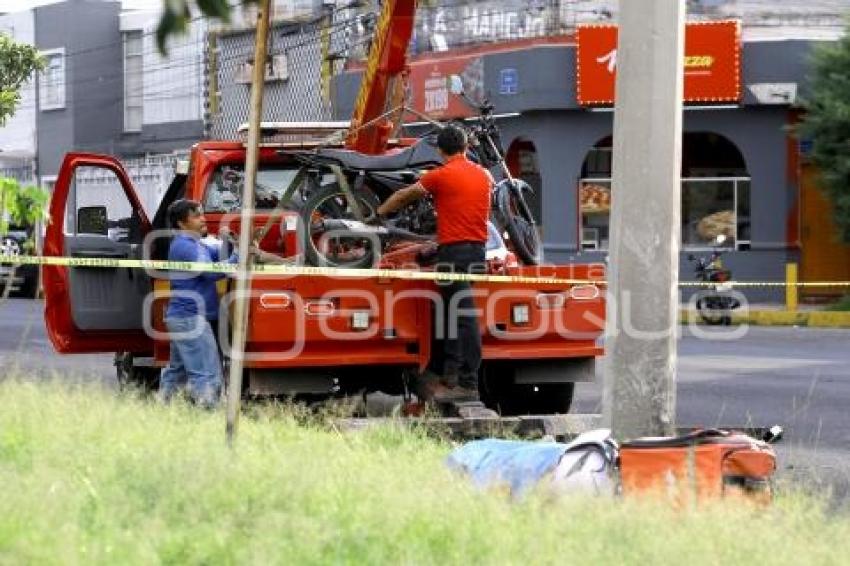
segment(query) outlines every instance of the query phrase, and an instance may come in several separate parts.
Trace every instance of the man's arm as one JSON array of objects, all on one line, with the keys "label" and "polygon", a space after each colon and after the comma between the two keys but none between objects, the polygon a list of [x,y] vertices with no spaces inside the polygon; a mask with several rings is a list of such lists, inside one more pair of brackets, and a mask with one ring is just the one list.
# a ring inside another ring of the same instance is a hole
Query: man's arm
[{"label": "man's arm", "polygon": [[388,199],[378,207],[377,212],[378,216],[385,216],[402,208],[413,201],[420,199],[427,195],[428,191],[424,188],[420,182],[414,184],[397,191]]}]

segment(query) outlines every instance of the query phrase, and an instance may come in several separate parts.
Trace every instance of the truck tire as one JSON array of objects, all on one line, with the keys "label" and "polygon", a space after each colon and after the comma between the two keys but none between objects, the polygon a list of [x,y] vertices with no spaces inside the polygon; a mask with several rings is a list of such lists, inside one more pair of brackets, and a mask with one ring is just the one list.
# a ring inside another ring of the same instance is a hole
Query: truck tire
[{"label": "truck tire", "polygon": [[134,357],[132,353],[124,352],[118,352],[115,357],[116,375],[118,383],[119,389],[123,392],[131,391],[135,390],[147,395],[151,394],[158,390],[159,384],[160,368],[136,367],[133,362]]},{"label": "truck tire", "polygon": [[[375,250],[370,248],[368,244],[373,242],[367,240],[352,238],[352,245],[362,244],[366,242],[361,254],[351,259],[335,259],[323,253],[318,247],[314,238],[313,225],[316,220],[323,217],[339,219],[353,219],[353,215],[348,211],[344,191],[334,182],[312,193],[304,204],[301,213],[302,239],[308,264],[314,266],[348,268],[363,268],[372,267],[376,255]],[[353,190],[356,199],[364,215],[368,217],[375,213],[380,203],[372,190],[364,189]],[[338,246],[346,246],[338,242]]]},{"label": "truck tire", "polygon": [[522,415],[534,415],[565,414],[569,412],[573,398],[575,383],[571,382],[530,384],[526,383],[516,383],[516,370],[514,365],[487,363],[482,365],[480,380],[480,390],[484,401],[487,406],[505,416]]}]

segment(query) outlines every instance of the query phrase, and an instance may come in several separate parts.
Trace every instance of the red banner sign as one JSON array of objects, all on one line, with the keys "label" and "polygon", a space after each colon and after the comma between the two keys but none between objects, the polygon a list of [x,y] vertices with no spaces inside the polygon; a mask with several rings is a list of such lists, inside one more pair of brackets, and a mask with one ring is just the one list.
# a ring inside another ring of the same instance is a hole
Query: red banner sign
[{"label": "red banner sign", "polygon": [[[448,59],[415,61],[410,66],[409,84],[412,96],[412,107],[434,119],[446,119],[474,116],[475,112],[460,96],[449,93],[447,80],[452,75],[459,75],[463,82],[465,92],[474,100],[480,99],[483,94],[483,62],[478,55],[462,55]],[[416,121],[415,117],[408,115],[405,121]]]},{"label": "red banner sign", "polygon": [[[685,35],[684,88],[684,102],[736,102],[740,100],[740,21],[716,21],[687,23]],[[617,27],[608,25],[578,26],[576,71],[577,83],[577,100],[580,105],[603,105],[614,103],[617,50]]]}]

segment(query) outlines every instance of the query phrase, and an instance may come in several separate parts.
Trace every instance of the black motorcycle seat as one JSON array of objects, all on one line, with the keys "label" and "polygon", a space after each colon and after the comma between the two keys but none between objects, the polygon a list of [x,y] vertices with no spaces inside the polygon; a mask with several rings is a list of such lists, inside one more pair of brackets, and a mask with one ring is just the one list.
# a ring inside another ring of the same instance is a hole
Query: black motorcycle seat
[{"label": "black motorcycle seat", "polygon": [[317,151],[317,155],[323,158],[334,161],[348,168],[363,170],[393,170],[406,168],[414,149],[411,147],[394,153],[381,155],[369,155],[350,150],[338,149],[321,149]]},{"label": "black motorcycle seat", "polygon": [[368,171],[388,171],[416,167],[422,167],[440,165],[441,163],[435,150],[426,141],[420,141],[414,145],[398,151],[380,155],[369,155],[350,150],[326,148],[317,150],[316,155],[321,158],[338,163],[344,167],[352,169]]}]

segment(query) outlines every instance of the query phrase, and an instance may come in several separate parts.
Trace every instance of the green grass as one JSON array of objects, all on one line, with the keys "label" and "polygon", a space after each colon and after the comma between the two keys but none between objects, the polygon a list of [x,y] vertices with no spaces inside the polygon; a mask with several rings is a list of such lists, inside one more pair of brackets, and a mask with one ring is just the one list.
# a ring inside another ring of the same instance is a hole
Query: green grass
[{"label": "green grass", "polygon": [[223,414],[202,412],[181,404],[163,407],[92,387],[4,381],[0,387],[0,564],[208,564],[325,563],[638,564],[816,564],[844,563],[850,552],[850,519],[826,515],[822,505],[800,494],[783,495],[766,511],[728,505],[676,512],[660,504],[575,498],[553,501],[537,496],[513,504],[500,494],[476,491],[443,467],[450,444],[390,426],[359,433],[339,433],[287,410],[252,408],[252,417],[243,419],[235,452],[223,446]]},{"label": "green grass", "polygon": [[823,310],[830,311],[850,311],[850,295],[846,295],[835,303],[829,305]]}]

